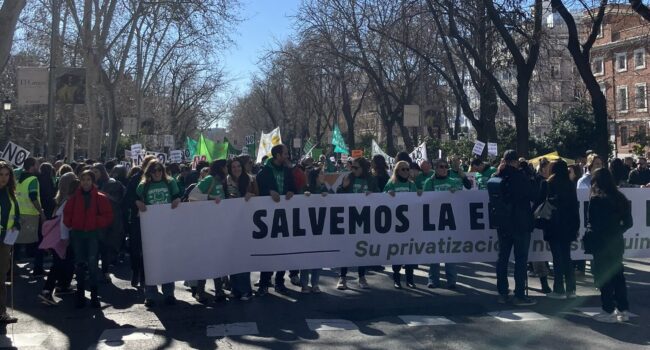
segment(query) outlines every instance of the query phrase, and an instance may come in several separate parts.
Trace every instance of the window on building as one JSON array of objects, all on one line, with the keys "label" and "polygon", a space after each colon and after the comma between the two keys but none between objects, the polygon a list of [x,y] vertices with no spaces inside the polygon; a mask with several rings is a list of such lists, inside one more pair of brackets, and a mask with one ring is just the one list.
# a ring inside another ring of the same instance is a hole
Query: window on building
[{"label": "window on building", "polygon": [[642,69],[646,67],[645,58],[645,50],[646,49],[642,48],[634,51],[634,63],[635,69]]},{"label": "window on building", "polygon": [[626,112],[628,109],[628,93],[627,86],[621,86],[617,87],[617,110],[621,112]]},{"label": "window on building", "polygon": [[646,85],[647,84],[643,83],[641,84],[637,84],[635,87],[635,106],[637,110],[647,110],[647,102]]},{"label": "window on building", "polygon": [[628,129],[626,126],[622,126],[619,128],[620,132],[620,142],[622,146],[626,146],[629,142],[629,136]]},{"label": "window on building", "polygon": [[616,69],[618,72],[622,72],[627,70],[627,58],[626,53],[617,53],[615,56],[615,65]]},{"label": "window on building", "polygon": [[607,97],[606,85],[605,82],[601,81],[602,82],[599,82],[600,89],[603,94],[605,97],[606,99]]},{"label": "window on building", "polygon": [[602,75],[604,74],[604,61],[603,57],[597,57],[592,60],[592,70],[595,76]]},{"label": "window on building", "polygon": [[604,34],[603,24],[601,22],[601,24],[598,30],[597,38],[603,38]]},{"label": "window on building", "polygon": [[647,135],[647,130],[645,126],[643,125],[639,126],[639,127],[637,131],[637,135]]}]

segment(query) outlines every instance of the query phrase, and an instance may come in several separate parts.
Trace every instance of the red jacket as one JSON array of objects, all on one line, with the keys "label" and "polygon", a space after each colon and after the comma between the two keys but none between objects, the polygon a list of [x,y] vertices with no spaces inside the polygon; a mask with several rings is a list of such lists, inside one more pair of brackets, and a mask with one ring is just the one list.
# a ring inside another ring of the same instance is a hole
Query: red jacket
[{"label": "red jacket", "polygon": [[86,208],[81,188],[78,188],[74,195],[68,199],[64,208],[64,223],[70,230],[83,231],[93,231],[109,227],[112,223],[113,219],[113,212],[109,199],[103,194],[98,192],[97,188],[94,185],[90,192],[90,206]]}]

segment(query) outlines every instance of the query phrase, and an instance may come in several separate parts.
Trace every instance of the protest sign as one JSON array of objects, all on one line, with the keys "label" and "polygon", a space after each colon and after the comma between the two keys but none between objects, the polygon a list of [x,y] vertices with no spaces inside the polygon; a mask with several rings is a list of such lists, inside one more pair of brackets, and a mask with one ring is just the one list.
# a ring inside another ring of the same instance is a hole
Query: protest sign
[{"label": "protest sign", "polygon": [[48,103],[48,91],[49,73],[47,67],[19,67],[16,69],[17,93],[17,101],[18,105],[44,105]]},{"label": "protest sign", "polygon": [[173,163],[181,163],[183,158],[183,151],[181,150],[174,150],[170,151],[170,162]]},{"label": "protest sign", "polygon": [[481,156],[486,145],[485,143],[478,140],[476,140],[473,148],[472,153],[476,155]]},{"label": "protest sign", "polygon": [[9,141],[5,147],[0,157],[5,160],[17,167],[22,167],[23,164],[26,158],[29,157],[30,152],[14,143]]},{"label": "protest sign", "polygon": [[142,150],[142,145],[140,144],[135,144],[131,145],[131,158],[137,158],[140,154]]},{"label": "protest sign", "polygon": [[423,142],[422,144],[415,148],[413,152],[410,153],[410,156],[413,162],[419,165],[423,161],[428,159],[426,147],[426,143]]},{"label": "protest sign", "polygon": [[487,147],[488,145],[488,156],[495,156],[495,158],[498,154],[497,144],[488,142]]},{"label": "protest sign", "polygon": [[[148,206],[148,210],[140,214],[146,283],[152,285],[175,281],[204,279],[251,271],[273,271],[327,267],[414,264],[428,264],[438,262],[493,262],[497,260],[498,236],[488,222],[488,196],[486,190],[448,192],[426,192],[420,196],[415,193],[397,193],[395,197],[384,194],[341,194],[326,196],[298,196],[276,203],[269,197],[254,197],[247,202],[241,198],[224,200],[217,206],[211,201],[183,203],[173,211],[169,204]],[[635,225],[625,234],[626,257],[643,258],[650,257],[650,230],[645,224],[649,215],[646,189],[623,189],[625,194],[631,201]],[[535,231],[529,249],[530,261],[547,261],[551,259],[550,249],[541,232]],[[574,242],[571,248],[574,259],[586,259],[580,243]],[[582,190],[579,195],[582,216],[588,203],[588,191]],[[580,233],[584,233],[584,218]],[[180,235],[180,231],[192,233]]]},{"label": "protest sign", "polygon": [[148,151],[147,150],[146,155],[154,155],[161,164],[166,164],[167,162],[167,154],[158,152]]}]

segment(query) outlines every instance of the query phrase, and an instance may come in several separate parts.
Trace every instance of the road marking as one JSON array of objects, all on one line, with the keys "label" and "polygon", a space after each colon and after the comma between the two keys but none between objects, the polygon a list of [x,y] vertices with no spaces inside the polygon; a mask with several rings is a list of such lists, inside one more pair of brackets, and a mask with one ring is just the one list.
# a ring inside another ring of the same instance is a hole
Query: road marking
[{"label": "road marking", "polygon": [[318,332],[319,331],[339,331],[358,330],[358,327],[352,322],[347,320],[339,319],[306,319],[307,324],[310,330]]},{"label": "road marking", "polygon": [[456,323],[444,317],[438,316],[433,316],[411,315],[401,315],[397,317],[399,317],[406,325],[410,327],[425,326],[429,326],[452,325]]},{"label": "road marking", "polygon": [[502,311],[487,313],[491,316],[500,321],[505,322],[512,322],[533,321],[548,320],[548,318],[538,313],[532,311],[526,310],[508,310],[506,311]]},{"label": "road marking", "polygon": [[10,334],[0,334],[0,347],[6,348],[15,347],[13,348],[30,347],[38,347],[47,339],[48,335],[47,333],[30,333]]},{"label": "road marking", "polygon": [[[576,308],[575,310],[579,311],[587,316],[592,317],[602,312],[602,308],[598,307],[585,307],[583,308]],[[628,313],[630,317],[638,317],[638,315],[632,313]]]},{"label": "road marking", "polygon": [[222,324],[216,325],[211,325],[207,326],[207,336],[210,337],[243,336],[244,335],[255,335],[259,334],[256,322],[241,322],[239,323]]}]

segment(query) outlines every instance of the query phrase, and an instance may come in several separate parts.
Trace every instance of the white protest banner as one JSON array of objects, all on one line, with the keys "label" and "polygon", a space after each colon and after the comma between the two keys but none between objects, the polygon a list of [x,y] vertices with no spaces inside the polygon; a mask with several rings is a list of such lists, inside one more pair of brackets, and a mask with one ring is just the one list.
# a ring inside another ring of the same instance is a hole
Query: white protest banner
[{"label": "white protest banner", "polygon": [[268,134],[262,133],[260,139],[260,143],[258,149],[256,161],[257,163],[261,163],[263,156],[271,156],[271,148],[274,146],[282,143],[282,141],[279,127],[277,127]]},{"label": "white protest banner", "polygon": [[183,151],[181,150],[174,150],[170,151],[170,162],[173,163],[181,163],[183,158]]},{"label": "white protest banner", "polygon": [[[146,283],[152,285],[175,281],[204,279],[251,271],[273,271],[327,267],[411,264],[427,264],[437,262],[493,262],[497,261],[498,239],[496,231],[489,228],[487,191],[427,192],[419,196],[415,193],[397,193],[395,197],[384,194],[339,194],[323,197],[298,195],[275,204],[270,197],[254,197],[247,202],[241,198],[224,200],[218,205],[211,201],[183,203],[173,211],[169,204],[148,206],[148,210],[140,214]],[[650,230],[645,224],[648,218],[646,189],[623,189],[624,193],[632,203],[634,226],[625,234],[626,258],[650,258]],[[547,261],[551,259],[550,249],[539,231],[534,231],[530,246],[529,261]],[[586,259],[581,243],[572,243],[573,259]],[[581,216],[588,201],[588,190],[580,190]]]},{"label": "white protest banner", "polygon": [[465,174],[467,178],[472,184],[471,190],[478,190],[478,182],[476,179],[477,172],[467,172]]},{"label": "white protest banner", "polygon": [[166,164],[167,162],[167,154],[158,152],[151,151],[147,151],[146,154],[147,155],[154,155],[161,164]]},{"label": "white protest banner", "polygon": [[421,162],[428,159],[426,147],[426,143],[423,142],[422,144],[415,148],[413,152],[410,153],[410,158],[411,156],[412,161],[419,165]]},{"label": "white protest banner", "polygon": [[202,161],[206,161],[206,159],[207,159],[205,155],[195,155],[192,162],[192,170],[196,170],[198,163],[198,162]]},{"label": "white protest banner", "polygon": [[478,140],[476,140],[473,148],[472,153],[480,156],[480,154],[481,156],[486,145],[485,143]]},{"label": "white protest banner", "polygon": [[492,143],[488,142],[487,144],[488,148],[488,156],[495,156],[495,158],[498,154],[497,143]]},{"label": "white protest banner", "polygon": [[163,135],[163,146],[166,147],[174,147],[174,136],[172,135]]},{"label": "white protest banner", "polygon": [[374,156],[377,154],[381,155],[385,158],[388,165],[391,170],[394,167],[395,163],[395,158],[390,156],[383,151],[374,139],[372,140],[371,155]]},{"label": "white protest banner", "polygon": [[140,154],[142,150],[142,145],[140,144],[134,144],[132,145],[131,146],[131,157],[134,159],[136,159]]},{"label": "white protest banner", "polygon": [[18,105],[44,105],[48,103],[48,91],[49,73],[47,67],[18,67],[16,73]]},{"label": "white protest banner", "polygon": [[145,154],[144,150],[142,150],[137,153],[131,152],[132,158],[131,157],[132,162],[132,166],[140,166],[142,165]]},{"label": "white protest banner", "polygon": [[9,141],[6,145],[0,157],[5,160],[17,167],[22,167],[25,160],[30,154],[30,152],[14,143]]},{"label": "white protest banner", "polygon": [[132,155],[130,150],[126,150],[125,148],[124,153],[124,155],[125,159],[130,160],[128,159],[132,159]]}]

